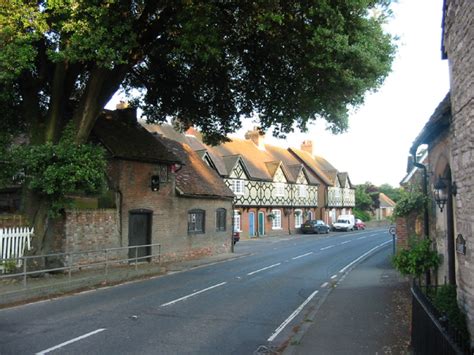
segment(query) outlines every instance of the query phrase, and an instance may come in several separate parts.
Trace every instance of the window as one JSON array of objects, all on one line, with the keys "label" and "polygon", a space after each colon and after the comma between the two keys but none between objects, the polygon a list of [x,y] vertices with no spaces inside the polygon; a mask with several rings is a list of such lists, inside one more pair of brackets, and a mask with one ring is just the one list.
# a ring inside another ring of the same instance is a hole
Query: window
[{"label": "window", "polygon": [[226,209],[222,208],[220,208],[216,210],[216,231],[225,231],[226,229]]},{"label": "window", "polygon": [[275,183],[275,196],[279,197],[284,196],[285,188],[285,184],[283,183]]},{"label": "window", "polygon": [[295,228],[299,228],[303,222],[303,214],[301,210],[295,210]]},{"label": "window", "polygon": [[190,210],[188,213],[188,233],[193,234],[198,234],[205,233],[205,211],[203,210],[197,209],[195,210]]},{"label": "window", "polygon": [[245,185],[244,184],[244,180],[243,180],[233,179],[235,180],[231,180],[231,188],[235,195],[243,195],[244,193],[244,189]]},{"label": "window", "polygon": [[314,212],[310,211],[308,213],[308,220],[313,220],[313,213]]},{"label": "window", "polygon": [[299,190],[299,197],[304,198],[308,197],[307,196],[307,186],[305,185],[300,185],[298,186]]},{"label": "window", "polygon": [[272,220],[272,229],[281,229],[281,210],[272,210],[272,215],[273,213],[274,217]]},{"label": "window", "polygon": [[234,231],[241,231],[241,216],[240,211],[236,210],[234,210],[233,221],[234,227]]}]

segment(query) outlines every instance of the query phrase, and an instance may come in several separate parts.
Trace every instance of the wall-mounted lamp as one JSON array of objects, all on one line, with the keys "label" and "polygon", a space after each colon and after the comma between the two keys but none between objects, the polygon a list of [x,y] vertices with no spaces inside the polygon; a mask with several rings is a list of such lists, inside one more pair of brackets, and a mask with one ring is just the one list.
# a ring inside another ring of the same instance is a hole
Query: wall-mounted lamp
[{"label": "wall-mounted lamp", "polygon": [[446,183],[450,181],[446,179],[439,176],[437,181],[434,186],[434,198],[441,212],[443,212],[444,207],[450,195],[457,195],[457,187],[455,181],[450,186]]},{"label": "wall-mounted lamp", "polygon": [[157,191],[159,190],[160,186],[160,180],[158,175],[154,175],[152,176],[151,177],[151,190],[156,192]]}]

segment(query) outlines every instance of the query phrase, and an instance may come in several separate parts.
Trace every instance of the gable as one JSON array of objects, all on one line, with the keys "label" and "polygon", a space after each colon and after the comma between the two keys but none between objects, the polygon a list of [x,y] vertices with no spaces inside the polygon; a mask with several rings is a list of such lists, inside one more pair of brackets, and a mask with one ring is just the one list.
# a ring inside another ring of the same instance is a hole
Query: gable
[{"label": "gable", "polygon": [[275,172],[273,179],[274,182],[287,182],[287,179],[280,165]]},{"label": "gable", "polygon": [[239,159],[237,163],[231,171],[229,175],[230,178],[241,179],[248,179],[248,176],[246,172],[241,159]]},{"label": "gable", "polygon": [[301,169],[297,178],[296,183],[299,184],[308,184],[308,181],[305,174],[303,169]]}]

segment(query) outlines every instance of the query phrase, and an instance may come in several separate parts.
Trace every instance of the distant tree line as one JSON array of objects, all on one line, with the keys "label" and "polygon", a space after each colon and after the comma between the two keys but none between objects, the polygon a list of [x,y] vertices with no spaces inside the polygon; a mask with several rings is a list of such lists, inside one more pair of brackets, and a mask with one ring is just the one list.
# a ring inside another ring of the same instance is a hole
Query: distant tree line
[{"label": "distant tree line", "polygon": [[393,187],[389,184],[384,184],[377,186],[369,182],[363,183],[365,184],[356,185],[355,198],[355,206],[354,213],[356,217],[366,221],[370,220],[374,213],[380,206],[379,196],[382,192],[395,202],[399,201],[403,194],[403,190],[397,187]]}]

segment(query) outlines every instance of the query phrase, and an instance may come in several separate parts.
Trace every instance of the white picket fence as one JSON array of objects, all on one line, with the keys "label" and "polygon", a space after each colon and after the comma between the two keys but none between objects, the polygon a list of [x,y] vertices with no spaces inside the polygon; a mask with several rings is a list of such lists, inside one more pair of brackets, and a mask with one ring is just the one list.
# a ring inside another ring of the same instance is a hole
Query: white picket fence
[{"label": "white picket fence", "polygon": [[[34,228],[22,227],[18,227],[14,228],[10,228],[0,229],[0,259],[5,259],[20,258],[24,255],[25,249],[27,250],[31,249],[31,239],[34,232]],[[17,259],[17,266],[21,266],[21,259]]]}]

